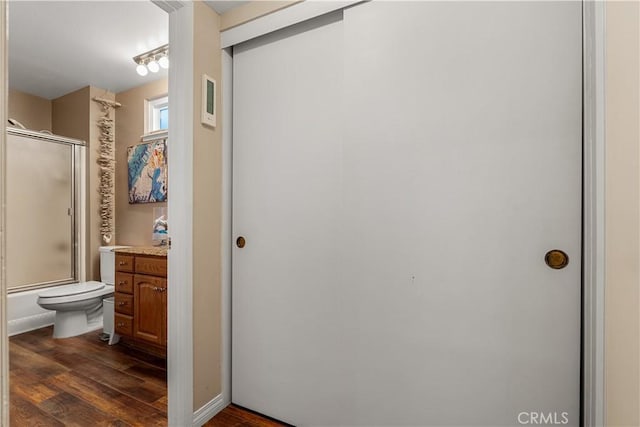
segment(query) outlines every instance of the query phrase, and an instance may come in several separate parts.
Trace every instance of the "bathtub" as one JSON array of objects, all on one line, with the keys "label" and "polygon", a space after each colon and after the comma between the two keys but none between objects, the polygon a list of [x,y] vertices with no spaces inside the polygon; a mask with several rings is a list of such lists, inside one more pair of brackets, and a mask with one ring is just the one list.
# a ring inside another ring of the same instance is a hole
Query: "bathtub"
[{"label": "bathtub", "polygon": [[53,289],[52,287],[11,293],[7,295],[7,309],[8,331],[9,336],[15,335],[48,326],[53,325],[55,318],[55,312],[41,308],[37,303],[38,294],[46,290]]}]

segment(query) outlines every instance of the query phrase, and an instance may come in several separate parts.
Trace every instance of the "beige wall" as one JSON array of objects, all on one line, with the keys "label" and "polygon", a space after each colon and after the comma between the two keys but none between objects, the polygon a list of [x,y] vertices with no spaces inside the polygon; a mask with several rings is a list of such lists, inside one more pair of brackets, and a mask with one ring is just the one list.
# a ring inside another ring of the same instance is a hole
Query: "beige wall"
[{"label": "beige wall", "polygon": [[28,129],[37,131],[44,130],[52,131],[52,103],[50,100],[15,90],[10,90],[8,102],[8,117],[17,120]]},{"label": "beige wall", "polygon": [[606,212],[605,349],[605,414],[607,426],[640,426],[640,199],[640,44],[640,8],[638,2],[608,2],[606,8]]},{"label": "beige wall", "polygon": [[52,101],[52,118],[53,132],[59,135],[88,141],[89,137],[89,120],[90,116],[89,111],[90,93],[90,89],[88,86],[57,98]]},{"label": "beige wall", "polygon": [[257,18],[274,12],[290,6],[301,1],[302,0],[294,0],[292,1],[253,1],[244,5],[235,8],[228,11],[221,16],[220,30],[223,31],[246,22],[248,22]]},{"label": "beige wall", "polygon": [[115,99],[114,94],[101,89],[88,86],[73,92],[52,100],[52,127],[53,133],[82,140],[87,143],[87,222],[86,235],[87,255],[86,280],[100,280],[99,257],[99,246],[103,245],[100,233],[99,197],[98,192],[100,177],[100,171],[97,162],[99,143],[99,130],[97,126],[97,121],[102,114],[102,110],[98,104],[92,101],[92,97],[98,96],[107,99]]},{"label": "beige wall", "polygon": [[[202,2],[194,2],[194,97],[193,198],[194,202],[193,225],[193,304],[194,370],[194,411],[201,407],[221,392],[221,261],[222,167],[221,64],[219,26],[221,17]],[[218,86],[216,103],[217,117],[217,125],[215,129],[200,124],[200,116],[202,97],[202,74],[207,74],[216,80]]]},{"label": "beige wall", "polygon": [[168,80],[164,78],[117,94],[115,99],[123,105],[116,110],[116,165],[115,192],[116,202],[115,242],[119,245],[152,245],[153,207],[166,207],[167,203],[128,204],[128,181],[127,148],[141,143],[141,137],[145,132],[145,100],[153,99],[168,94]]}]

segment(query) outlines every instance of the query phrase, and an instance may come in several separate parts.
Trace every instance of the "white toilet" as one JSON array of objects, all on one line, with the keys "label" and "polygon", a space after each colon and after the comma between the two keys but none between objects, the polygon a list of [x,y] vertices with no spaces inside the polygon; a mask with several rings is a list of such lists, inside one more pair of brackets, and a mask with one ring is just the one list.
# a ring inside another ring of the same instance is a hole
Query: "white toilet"
[{"label": "white toilet", "polygon": [[80,335],[102,327],[102,313],[103,299],[113,295],[115,290],[114,284],[115,276],[115,254],[114,249],[122,248],[126,246],[104,246],[99,248],[100,254],[100,275],[102,282],[91,281],[59,286],[43,292],[38,295],[37,302],[42,308],[55,311],[55,318],[53,338],[65,338]]}]

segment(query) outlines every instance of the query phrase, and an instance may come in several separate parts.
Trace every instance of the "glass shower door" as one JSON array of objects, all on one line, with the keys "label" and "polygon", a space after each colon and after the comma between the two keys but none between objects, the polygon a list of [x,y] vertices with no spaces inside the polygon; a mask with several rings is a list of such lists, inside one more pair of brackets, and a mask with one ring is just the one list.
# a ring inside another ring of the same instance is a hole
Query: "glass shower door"
[{"label": "glass shower door", "polygon": [[49,139],[10,134],[7,139],[6,186],[7,190],[6,209],[7,247],[6,266],[7,282],[9,291],[40,286],[74,281],[76,276],[75,254],[74,199],[75,188],[74,165],[74,146],[68,143],[56,142],[54,138]]}]

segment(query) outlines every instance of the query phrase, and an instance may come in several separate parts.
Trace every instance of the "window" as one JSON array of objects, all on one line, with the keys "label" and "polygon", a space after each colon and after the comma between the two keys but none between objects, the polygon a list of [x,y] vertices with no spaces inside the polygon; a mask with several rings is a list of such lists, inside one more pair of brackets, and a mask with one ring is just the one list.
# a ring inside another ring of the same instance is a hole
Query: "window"
[{"label": "window", "polygon": [[159,109],[159,129],[168,129],[168,106],[166,106]]},{"label": "window", "polygon": [[165,96],[147,101],[147,126],[146,133],[150,133],[168,129],[168,96]]}]

